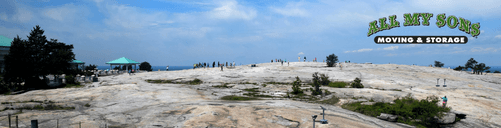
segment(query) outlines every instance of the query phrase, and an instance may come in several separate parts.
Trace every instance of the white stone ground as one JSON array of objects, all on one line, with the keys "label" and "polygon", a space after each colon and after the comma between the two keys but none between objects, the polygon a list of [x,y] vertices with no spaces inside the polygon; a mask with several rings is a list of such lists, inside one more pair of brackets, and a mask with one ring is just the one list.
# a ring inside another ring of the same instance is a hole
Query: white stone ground
[{"label": "white stone ground", "polygon": [[[113,126],[132,127],[174,127],[178,126],[193,127],[312,127],[311,115],[319,115],[317,121],[321,119],[319,104],[308,103],[304,101],[296,101],[280,98],[252,101],[221,101],[220,97],[228,95],[242,95],[242,89],[249,88],[259,88],[262,94],[280,96],[291,90],[291,85],[267,84],[266,88],[261,85],[270,82],[292,83],[297,75],[304,82],[311,82],[312,74],[316,72],[327,74],[332,81],[351,81],[356,77],[361,78],[365,89],[321,87],[335,93],[333,95],[343,98],[338,105],[321,105],[327,108],[325,115],[330,124],[322,124],[316,123],[316,127],[406,127],[402,125],[384,121],[340,108],[340,104],[354,101],[352,97],[357,97],[360,101],[372,99],[376,101],[390,102],[397,97],[401,97],[411,94],[414,98],[422,99],[434,95],[443,97],[445,94],[449,99],[448,105],[454,110],[467,114],[467,118],[452,126],[457,127],[501,127],[501,74],[475,75],[443,68],[388,64],[381,65],[371,64],[342,64],[343,68],[337,67],[326,67],[324,62],[292,62],[289,66],[278,63],[268,63],[258,64],[256,68],[249,65],[240,66],[222,71],[218,68],[198,69],[175,71],[165,71],[141,73],[134,75],[124,75],[100,77],[98,82],[91,83],[84,88],[70,88],[32,91],[17,95],[0,96],[0,102],[42,101],[47,100],[63,105],[77,107],[73,110],[33,111],[26,110],[19,114],[20,122],[20,127],[29,127],[31,119],[37,119],[41,127],[55,127],[58,118],[60,127],[78,127],[78,123],[82,121],[82,127],[102,127],[106,124]],[[188,81],[197,78],[205,82],[200,85],[168,84],[155,84],[144,82],[148,79],[160,79],[180,81]],[[6,113],[14,113],[18,110],[0,111],[0,126],[8,126]],[[228,84],[233,88],[217,88],[211,87],[223,83],[248,83],[258,84]],[[11,106],[22,106],[28,103],[14,103],[13,105],[7,104],[1,104],[0,109]],[[447,87],[436,87],[437,78],[440,78],[440,86],[446,80]],[[84,107],[87,103],[91,107]]]}]

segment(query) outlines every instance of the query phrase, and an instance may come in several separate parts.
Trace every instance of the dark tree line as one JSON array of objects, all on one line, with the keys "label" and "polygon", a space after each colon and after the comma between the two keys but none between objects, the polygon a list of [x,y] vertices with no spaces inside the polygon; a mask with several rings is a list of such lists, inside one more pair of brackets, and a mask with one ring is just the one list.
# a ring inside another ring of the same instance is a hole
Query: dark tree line
[{"label": "dark tree line", "polygon": [[475,58],[470,58],[466,63],[464,66],[463,68],[463,66],[459,66],[455,68],[454,69],[454,70],[459,71],[467,71],[468,69],[472,69],[472,70],[474,74],[478,74],[482,75],[484,71],[491,72],[487,70],[491,69],[489,68],[491,67],[487,66],[483,63],[479,63],[475,60],[473,59]]},{"label": "dark tree line", "polygon": [[[45,78],[46,75],[51,74],[61,74],[69,72],[71,64],[68,62],[74,61],[73,45],[67,45],[64,43],[60,42],[56,39],[47,40],[43,30],[37,25],[30,33],[27,40],[22,39],[18,36],[14,38],[9,51],[9,54],[5,56],[5,72],[3,84],[4,91],[10,91],[28,88],[45,88],[47,84],[39,77]],[[20,84],[24,82],[24,86]]]}]

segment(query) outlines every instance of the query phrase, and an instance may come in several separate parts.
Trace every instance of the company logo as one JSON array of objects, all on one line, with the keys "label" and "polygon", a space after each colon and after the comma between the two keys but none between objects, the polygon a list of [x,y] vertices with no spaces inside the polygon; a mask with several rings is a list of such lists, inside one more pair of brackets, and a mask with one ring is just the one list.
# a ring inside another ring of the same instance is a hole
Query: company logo
[{"label": "company logo", "polygon": [[[376,36],[374,39],[375,43],[380,44],[392,44],[396,43],[409,44],[435,44],[439,43],[442,44],[446,43],[451,44],[466,44],[469,39],[465,36]],[[438,14],[436,20],[437,20],[436,25],[440,28],[446,25],[452,29],[458,28],[459,30],[471,35],[473,37],[477,37],[480,33],[480,23],[476,23],[472,24],[469,20],[459,17],[459,18],[453,15],[447,17],[445,13],[441,14]],[[396,20],[398,16],[394,15],[388,16],[389,24],[386,22],[388,18],[384,17],[379,19],[379,27],[377,20],[369,23],[369,27],[367,35],[368,37],[380,31],[389,30],[396,27],[400,27],[400,22]],[[403,26],[417,26],[421,25],[428,26],[430,25],[429,20],[433,17],[433,13],[415,13],[411,14],[407,13],[403,16],[405,20]],[[422,19],[422,22],[419,20]]]}]

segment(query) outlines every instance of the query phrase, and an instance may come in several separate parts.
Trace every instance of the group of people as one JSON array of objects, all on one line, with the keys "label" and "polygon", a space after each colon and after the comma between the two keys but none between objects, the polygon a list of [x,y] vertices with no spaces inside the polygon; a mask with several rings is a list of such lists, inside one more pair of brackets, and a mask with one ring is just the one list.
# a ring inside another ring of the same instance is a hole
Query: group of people
[{"label": "group of people", "polygon": [[[316,57],[311,61],[313,62],[317,62],[317,58]],[[300,62],[301,57],[299,55],[298,58],[298,62]],[[306,56],[304,56],[304,58],[303,62],[306,62]]]},{"label": "group of people", "polygon": [[[199,62],[198,64],[194,64],[193,67],[193,69],[198,68],[210,68],[210,63],[205,63],[205,62],[203,63]],[[236,66],[235,62],[233,60],[233,63],[229,62],[231,63],[225,62],[227,63],[220,63],[218,60],[217,66],[220,67],[228,67],[228,66],[232,67]],[[215,60],[212,64],[212,68],[216,67],[216,65]]]},{"label": "group of people", "polygon": [[[280,62],[283,67],[283,64],[284,62],[288,64],[289,67],[289,62],[285,59],[286,60],[279,59],[275,59],[275,63],[276,62]],[[274,62],[273,58],[271,61],[272,64]]]}]

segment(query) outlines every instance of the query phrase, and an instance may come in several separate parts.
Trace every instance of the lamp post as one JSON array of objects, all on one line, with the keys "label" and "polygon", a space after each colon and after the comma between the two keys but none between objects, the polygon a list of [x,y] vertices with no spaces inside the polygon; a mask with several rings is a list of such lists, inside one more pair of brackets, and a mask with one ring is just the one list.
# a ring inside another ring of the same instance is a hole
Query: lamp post
[{"label": "lamp post", "polygon": [[444,83],[443,87],[447,87],[446,83],[446,79],[444,79]]},{"label": "lamp post", "polygon": [[313,121],[313,128],[315,128],[315,120],[317,117],[317,115],[312,115]]},{"label": "lamp post", "polygon": [[324,107],[320,106],[321,107],[323,111],[322,116],[323,114],[323,118],[324,119],[320,120],[322,124],[327,124],[328,123],[326,119],[325,121],[325,111],[326,109]]},{"label": "lamp post", "polygon": [[439,83],[439,79],[441,78],[437,78],[437,83],[436,87],[440,87]]}]

